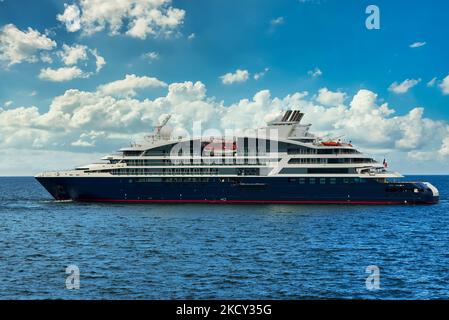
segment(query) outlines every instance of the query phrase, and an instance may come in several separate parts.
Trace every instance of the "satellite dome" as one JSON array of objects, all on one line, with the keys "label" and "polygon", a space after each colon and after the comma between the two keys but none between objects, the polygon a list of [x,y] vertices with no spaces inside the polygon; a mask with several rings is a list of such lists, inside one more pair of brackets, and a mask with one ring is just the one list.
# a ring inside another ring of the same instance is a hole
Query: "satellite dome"
[{"label": "satellite dome", "polygon": [[163,127],[162,127],[160,131],[160,135],[164,138],[170,138],[174,129],[173,128],[173,127],[167,125]]}]

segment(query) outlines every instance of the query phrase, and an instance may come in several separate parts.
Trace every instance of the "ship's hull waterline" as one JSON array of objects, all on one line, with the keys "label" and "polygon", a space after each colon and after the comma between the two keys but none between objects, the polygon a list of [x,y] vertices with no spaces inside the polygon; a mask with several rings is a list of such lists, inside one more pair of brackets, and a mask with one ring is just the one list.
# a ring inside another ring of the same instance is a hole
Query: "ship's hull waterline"
[{"label": "ship's hull waterline", "polygon": [[[248,204],[364,204],[368,205],[381,204],[431,204],[438,203],[440,197],[434,194],[425,184],[412,182],[400,183],[382,183],[372,180],[361,181],[349,183],[341,178],[330,184],[329,179],[323,180],[317,177],[312,185],[308,179],[302,181],[298,178],[278,177],[250,177],[228,178],[213,177],[205,178],[159,178],[137,177],[92,177],[88,178],[70,177],[38,177],[36,178],[56,200],[70,200],[82,202],[154,203],[225,203]],[[414,192],[417,188],[421,192]]]}]

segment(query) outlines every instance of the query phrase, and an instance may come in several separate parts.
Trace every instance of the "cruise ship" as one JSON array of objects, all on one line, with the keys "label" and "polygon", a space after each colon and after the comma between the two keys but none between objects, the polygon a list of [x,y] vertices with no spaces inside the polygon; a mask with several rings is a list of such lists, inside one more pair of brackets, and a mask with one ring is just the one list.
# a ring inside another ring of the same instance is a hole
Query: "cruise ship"
[{"label": "cruise ship", "polygon": [[165,130],[169,116],[143,141],[121,149],[116,154],[105,156],[102,162],[78,167],[72,170],[41,173],[35,177],[56,200],[69,200],[87,202],[172,203],[225,203],[298,204],[435,204],[440,200],[437,188],[428,182],[402,181],[402,175],[388,170],[385,161],[379,162],[356,149],[351,143],[337,138],[331,139],[320,138],[309,132],[311,125],[301,123],[304,114],[297,110],[287,110],[264,127],[233,136],[205,137],[174,137],[170,130]]}]

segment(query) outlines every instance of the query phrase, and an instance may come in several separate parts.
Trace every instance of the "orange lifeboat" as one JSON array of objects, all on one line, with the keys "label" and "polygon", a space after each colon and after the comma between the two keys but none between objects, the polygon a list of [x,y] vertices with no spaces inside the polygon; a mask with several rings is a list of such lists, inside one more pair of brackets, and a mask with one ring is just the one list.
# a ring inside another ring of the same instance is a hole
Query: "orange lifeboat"
[{"label": "orange lifeboat", "polygon": [[341,143],[340,142],[332,141],[325,141],[321,142],[322,145],[327,146],[341,146]]},{"label": "orange lifeboat", "polygon": [[223,153],[233,152],[237,150],[237,146],[235,142],[212,142],[210,143],[204,147],[204,151],[208,152]]}]

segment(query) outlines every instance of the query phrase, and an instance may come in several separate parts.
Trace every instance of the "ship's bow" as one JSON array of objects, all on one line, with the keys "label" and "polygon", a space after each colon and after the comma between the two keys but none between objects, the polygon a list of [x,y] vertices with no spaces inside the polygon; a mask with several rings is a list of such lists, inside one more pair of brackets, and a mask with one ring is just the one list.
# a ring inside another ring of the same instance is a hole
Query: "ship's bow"
[{"label": "ship's bow", "polygon": [[66,189],[63,179],[59,177],[50,176],[45,174],[40,174],[34,177],[56,200],[70,200],[70,197]]}]

